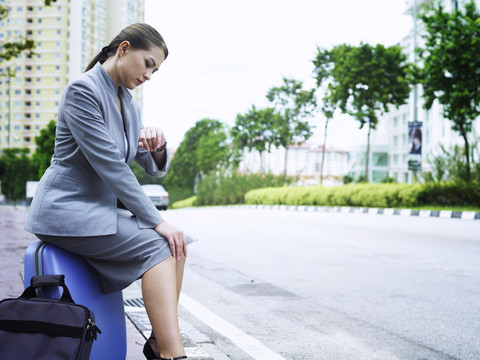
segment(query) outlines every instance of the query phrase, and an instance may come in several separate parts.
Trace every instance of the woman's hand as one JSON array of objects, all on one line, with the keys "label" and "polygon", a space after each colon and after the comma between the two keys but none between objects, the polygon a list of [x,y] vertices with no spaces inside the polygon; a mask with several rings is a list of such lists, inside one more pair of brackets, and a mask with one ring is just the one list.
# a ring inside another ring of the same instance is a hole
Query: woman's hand
[{"label": "woman's hand", "polygon": [[158,225],[154,228],[155,231],[167,239],[169,243],[172,254],[177,260],[181,260],[181,255],[183,251],[183,253],[186,258],[187,254],[187,246],[185,237],[182,231],[178,230],[174,227],[165,221],[164,221]]},{"label": "woman's hand", "polygon": [[147,127],[140,130],[140,137],[138,146],[148,151],[156,151],[159,147],[163,145],[165,141],[164,132],[159,128],[151,127]]}]

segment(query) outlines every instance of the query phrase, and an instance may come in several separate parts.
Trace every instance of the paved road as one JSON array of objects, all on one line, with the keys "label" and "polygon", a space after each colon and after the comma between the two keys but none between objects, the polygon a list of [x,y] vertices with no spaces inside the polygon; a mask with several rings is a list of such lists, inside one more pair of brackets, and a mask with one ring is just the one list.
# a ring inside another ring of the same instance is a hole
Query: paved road
[{"label": "paved road", "polygon": [[230,359],[316,359],[347,360],[378,359],[433,360],[454,359],[471,360],[480,358],[480,220],[467,220],[356,214],[295,212],[290,211],[207,208],[197,209],[168,210],[165,214],[166,219],[201,240],[191,245],[184,287],[185,296],[181,310],[201,331],[205,332]]}]

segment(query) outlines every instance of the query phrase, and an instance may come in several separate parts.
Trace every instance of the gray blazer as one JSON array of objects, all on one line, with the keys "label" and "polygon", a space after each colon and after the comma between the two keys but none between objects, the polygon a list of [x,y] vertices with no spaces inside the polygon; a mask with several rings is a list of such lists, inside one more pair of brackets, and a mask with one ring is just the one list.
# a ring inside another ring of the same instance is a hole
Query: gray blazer
[{"label": "gray blazer", "polygon": [[[140,108],[128,90],[122,86],[118,88],[99,62],[93,69],[80,75],[66,86],[59,106],[54,154],[52,158],[51,166],[47,169],[38,186],[31,205],[25,226],[25,230],[38,234],[61,236],[95,236],[115,234],[117,229],[117,197],[136,217],[139,228],[153,228],[164,220],[153,204],[143,191],[129,166],[134,160],[144,168],[147,173],[155,177],[163,177],[169,168],[170,157],[167,152],[167,162],[163,169],[159,169],[149,152],[138,148],[139,134],[142,125]],[[117,93],[119,96],[126,125],[124,134],[123,119],[116,105]]]}]

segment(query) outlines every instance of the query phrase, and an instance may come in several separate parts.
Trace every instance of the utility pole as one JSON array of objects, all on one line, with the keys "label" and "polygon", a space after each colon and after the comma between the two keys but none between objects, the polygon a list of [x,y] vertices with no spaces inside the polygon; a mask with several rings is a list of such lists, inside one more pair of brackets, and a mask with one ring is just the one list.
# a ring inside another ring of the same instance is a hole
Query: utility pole
[{"label": "utility pole", "polygon": [[[417,60],[416,47],[417,49],[417,0],[414,0],[413,19],[414,26],[413,31],[413,63],[416,64]],[[414,112],[413,121],[416,122],[418,121],[418,112],[417,108],[418,96],[418,90],[416,82],[413,86],[414,107],[413,112]]]},{"label": "utility pole", "polygon": [[[412,171],[413,178],[413,182],[417,183],[417,173],[420,168],[421,170],[421,154],[422,124],[418,120],[418,86],[415,82],[413,85],[413,118],[411,122],[409,122],[408,131],[409,136],[412,143],[412,148],[409,154],[408,168]],[[413,63],[416,64],[417,60],[417,55],[416,51],[417,47],[417,0],[414,0],[413,7]],[[416,148],[419,144],[420,148]]]}]

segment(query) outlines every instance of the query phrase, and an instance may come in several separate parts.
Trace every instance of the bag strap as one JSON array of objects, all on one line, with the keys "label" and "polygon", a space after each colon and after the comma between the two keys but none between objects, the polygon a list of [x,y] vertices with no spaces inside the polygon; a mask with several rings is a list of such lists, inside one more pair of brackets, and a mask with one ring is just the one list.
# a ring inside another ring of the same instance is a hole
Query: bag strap
[{"label": "bag strap", "polygon": [[63,288],[63,293],[60,299],[60,301],[64,302],[75,303],[72,297],[68,288],[65,283],[65,275],[39,275],[31,277],[31,285],[27,288],[25,290],[20,297],[21,298],[28,299],[37,297],[35,289],[47,286],[58,286]]}]

